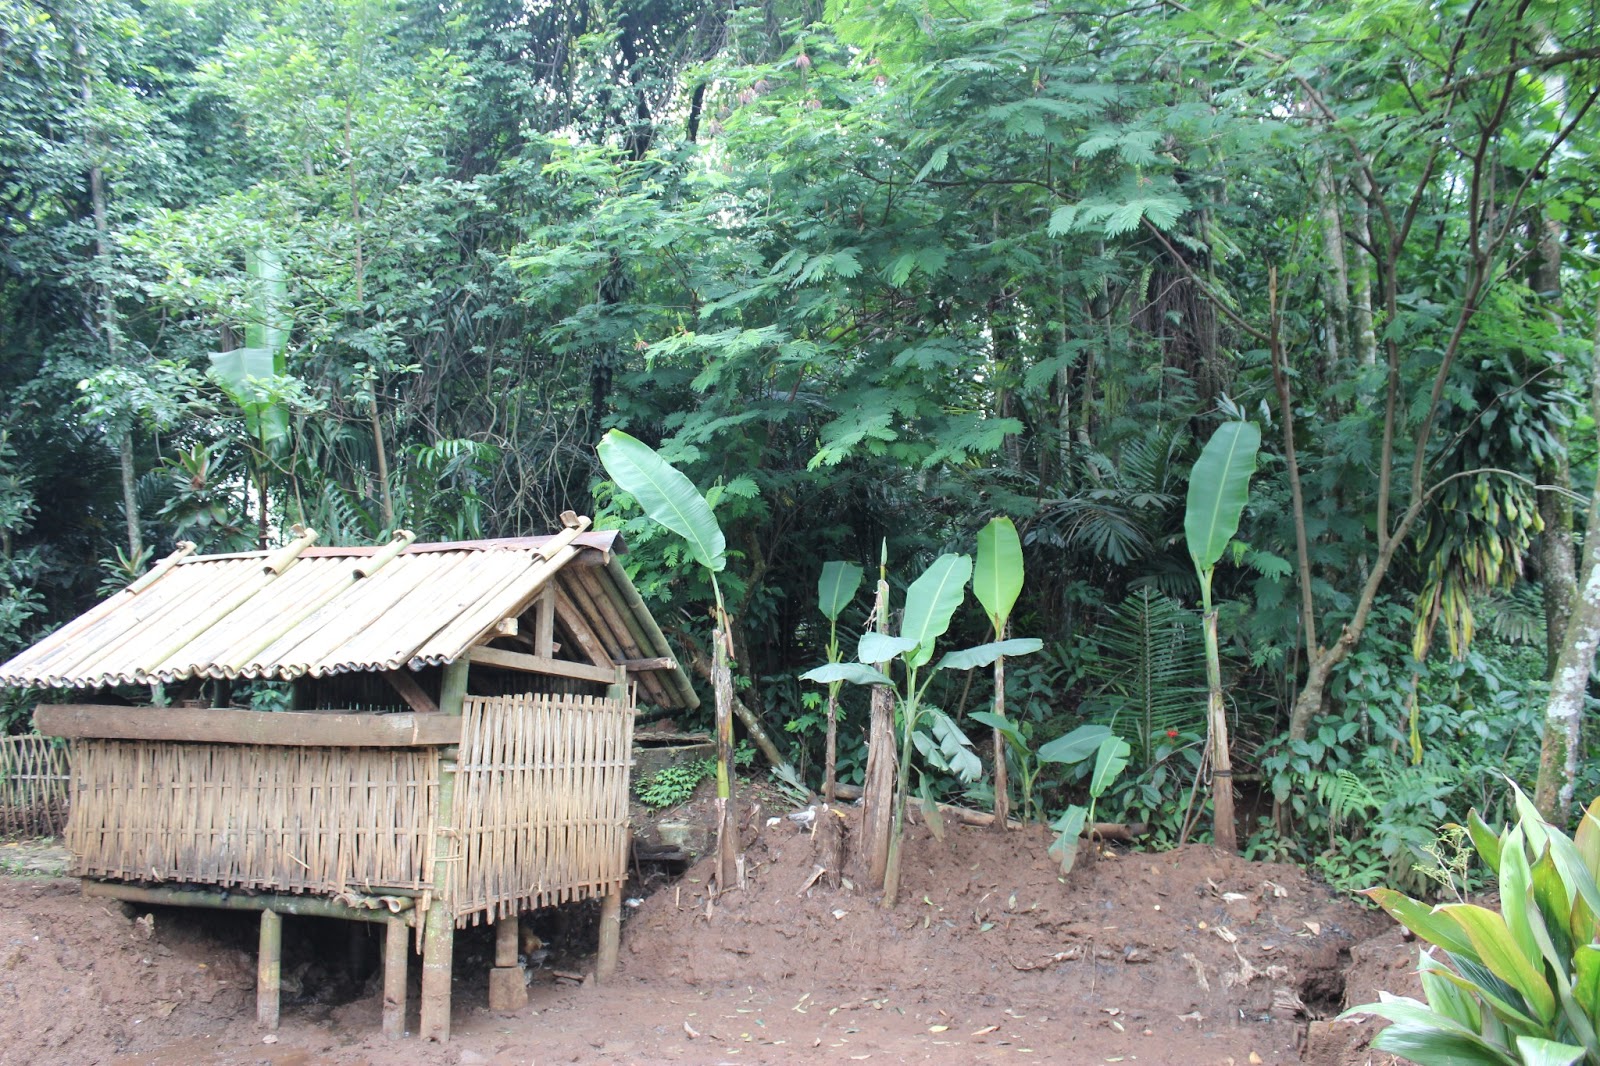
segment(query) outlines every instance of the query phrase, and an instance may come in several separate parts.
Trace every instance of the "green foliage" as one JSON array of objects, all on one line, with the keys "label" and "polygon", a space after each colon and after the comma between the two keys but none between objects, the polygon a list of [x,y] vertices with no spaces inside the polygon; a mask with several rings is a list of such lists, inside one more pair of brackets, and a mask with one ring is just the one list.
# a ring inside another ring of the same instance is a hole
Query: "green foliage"
[{"label": "green foliage", "polygon": [[721,529],[707,502],[690,480],[647,445],[622,431],[613,429],[600,442],[597,453],[609,476],[621,489],[634,497],[649,517],[684,538],[695,560],[713,573],[726,567],[726,542]]},{"label": "green foliage", "polygon": [[1518,822],[1496,835],[1473,814],[1470,829],[1476,850],[1494,872],[1501,899],[1497,910],[1459,901],[1431,908],[1391,889],[1376,888],[1368,894],[1400,923],[1434,946],[1438,954],[1421,953],[1420,966],[1426,1003],[1383,993],[1380,1002],[1354,1007],[1344,1015],[1375,1014],[1392,1022],[1374,1041],[1373,1047],[1402,1055],[1422,1066],[1463,1062],[1523,1064],[1570,1063],[1600,1059],[1600,949],[1593,944],[1600,931],[1600,799],[1588,808],[1573,839],[1542,820],[1520,791],[1515,792]]},{"label": "green foliage", "polygon": [[634,790],[641,803],[652,809],[659,810],[675,806],[688,800],[693,794],[700,782],[716,773],[715,759],[707,759],[669,765],[637,783]]},{"label": "green foliage", "polygon": [[997,639],[1005,638],[1007,622],[1023,586],[1024,569],[1021,543],[1014,524],[1009,518],[995,517],[978,533],[973,582],[974,594],[986,612]]},{"label": "green foliage", "polygon": [[1171,598],[1147,585],[1137,589],[1109,612],[1094,634],[1100,651],[1089,672],[1094,685],[1081,706],[1094,718],[1102,720],[1132,745],[1138,765],[1145,768],[1153,761],[1156,749],[1170,731],[1203,731],[1204,664],[1198,618]]},{"label": "green foliage", "polygon": [[843,610],[853,599],[860,585],[863,575],[863,569],[854,563],[835,561],[824,562],[818,585],[819,609],[831,624],[836,624]]},{"label": "green foliage", "polygon": [[[1084,762],[1092,754],[1094,758],[1088,789],[1090,801],[1087,807],[1075,804],[1069,806],[1050,826],[1059,835],[1049,848],[1050,854],[1059,861],[1063,875],[1070,873],[1076,858],[1078,841],[1087,826],[1093,825],[1096,805],[1126,767],[1131,749],[1126,742],[1099,727],[1085,726],[1046,746],[1051,756],[1046,760],[1045,749],[1040,749],[1041,760],[1068,763]],[[1089,741],[1097,738],[1097,742],[1090,748]]]}]

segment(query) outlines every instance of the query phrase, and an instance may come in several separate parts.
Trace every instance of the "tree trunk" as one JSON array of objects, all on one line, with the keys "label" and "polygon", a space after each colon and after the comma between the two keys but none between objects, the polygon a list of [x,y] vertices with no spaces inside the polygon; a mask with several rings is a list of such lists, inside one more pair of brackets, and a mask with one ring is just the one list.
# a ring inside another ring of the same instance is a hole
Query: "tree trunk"
[{"label": "tree trunk", "polygon": [[119,456],[120,478],[124,505],[130,562],[136,568],[143,553],[142,536],[137,505],[134,446],[131,430],[125,430],[119,438]]},{"label": "tree trunk", "polygon": [[[1578,584],[1550,687],[1550,696],[1546,709],[1534,801],[1541,814],[1555,825],[1566,825],[1573,802],[1580,744],[1582,715],[1600,638],[1600,469],[1597,470],[1587,511],[1582,562],[1578,571]],[[1591,415],[1600,426],[1600,318],[1597,318],[1591,373]]]},{"label": "tree trunk", "polygon": [[[1546,676],[1553,678],[1559,661],[1576,592],[1576,551],[1573,538],[1574,512],[1570,497],[1571,479],[1566,424],[1553,421],[1546,427],[1558,443],[1541,465],[1537,477],[1541,486],[1549,486],[1538,493],[1538,508],[1544,527],[1539,546],[1540,575],[1546,624]],[[1560,223],[1539,216],[1529,225],[1535,249],[1529,281],[1536,298],[1541,301],[1559,339],[1563,320],[1561,283],[1562,235]],[[1555,370],[1564,369],[1565,357],[1558,343],[1548,353]]]},{"label": "tree trunk", "polygon": [[1350,306],[1349,283],[1343,228],[1331,165],[1325,158],[1320,164],[1314,186],[1322,228],[1324,269],[1323,284],[1328,296],[1328,306],[1326,310],[1325,365],[1325,381],[1336,381],[1341,372],[1341,363],[1350,347],[1347,340]]}]

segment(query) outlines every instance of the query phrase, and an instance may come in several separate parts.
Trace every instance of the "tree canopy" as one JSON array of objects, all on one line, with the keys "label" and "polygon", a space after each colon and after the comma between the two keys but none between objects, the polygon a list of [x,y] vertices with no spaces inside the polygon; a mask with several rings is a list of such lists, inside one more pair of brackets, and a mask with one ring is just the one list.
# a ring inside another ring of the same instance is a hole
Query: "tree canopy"
[{"label": "tree canopy", "polygon": [[[1008,715],[1033,747],[1087,721],[1109,723],[1137,753],[1115,808],[1178,836],[1207,733],[1197,578],[1182,534],[1188,473],[1218,425],[1254,422],[1263,443],[1242,522],[1214,578],[1236,775],[1268,800],[1274,816],[1240,831],[1263,853],[1300,847],[1288,827],[1332,828],[1362,810],[1373,828],[1321,856],[1328,867],[1400,869],[1437,819],[1506,797],[1476,766],[1534,781],[1546,690],[1575,598],[1580,515],[1597,456],[1588,396],[1596,339],[1600,11],[1561,0],[1249,5],[1230,0],[1088,3],[648,0],[411,5],[384,0],[0,0],[0,534],[0,657],[39,636],[185,539],[213,551],[276,543],[304,523],[330,543],[374,541],[403,526],[431,540],[546,532],[569,507],[626,529],[638,583],[687,659],[710,675],[707,574],[606,482],[594,448],[611,427],[639,437],[703,488],[727,539],[726,602],[741,699],[804,768],[821,748],[824,712],[797,677],[825,660],[829,634],[813,594],[824,559],[915,575],[1002,515],[1016,520],[1029,575],[1011,617],[1046,650],[1009,666]],[[987,705],[985,671],[948,672],[929,697],[955,722]],[[867,699],[845,692],[840,780],[860,779]],[[953,622],[969,645],[985,641],[989,619],[974,606]],[[9,693],[6,713],[19,728],[36,693]],[[851,635],[867,624],[865,602],[838,616]]]}]

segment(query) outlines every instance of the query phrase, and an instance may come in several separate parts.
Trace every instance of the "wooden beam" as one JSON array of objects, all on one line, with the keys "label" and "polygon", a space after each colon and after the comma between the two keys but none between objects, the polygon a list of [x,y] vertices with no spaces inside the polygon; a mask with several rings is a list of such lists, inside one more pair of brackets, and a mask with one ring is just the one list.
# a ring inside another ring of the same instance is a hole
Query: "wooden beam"
[{"label": "wooden beam", "polygon": [[468,658],[472,663],[522,672],[566,677],[608,684],[615,680],[615,665],[608,668],[485,647],[474,647],[468,651]]},{"label": "wooden beam", "polygon": [[[220,889],[196,889],[173,887],[156,887],[83,879],[82,892],[86,897],[109,898],[150,905],[201,907],[209,909],[244,911],[272,910],[280,914],[374,922],[406,922],[416,920],[414,898],[392,896],[364,897],[373,907],[351,906],[329,898],[309,895],[247,894]],[[390,904],[401,909],[396,913],[390,909]]]},{"label": "wooden beam", "polygon": [[440,708],[426,693],[409,670],[403,668],[395,671],[386,671],[383,676],[414,712],[427,714],[439,713]]},{"label": "wooden beam", "polygon": [[668,671],[677,669],[676,661],[668,657],[632,659],[619,661],[616,665],[630,672]]},{"label": "wooden beam", "polygon": [[38,706],[33,721],[42,734],[72,738],[116,739],[251,744],[310,747],[423,747],[460,743],[462,722],[442,715],[284,712],[268,712],[232,709],[142,708],[86,704],[45,705]]},{"label": "wooden beam", "polygon": [[556,602],[556,613],[562,624],[573,638],[579,649],[594,665],[611,670],[615,665],[598,636],[568,596],[558,587]]}]

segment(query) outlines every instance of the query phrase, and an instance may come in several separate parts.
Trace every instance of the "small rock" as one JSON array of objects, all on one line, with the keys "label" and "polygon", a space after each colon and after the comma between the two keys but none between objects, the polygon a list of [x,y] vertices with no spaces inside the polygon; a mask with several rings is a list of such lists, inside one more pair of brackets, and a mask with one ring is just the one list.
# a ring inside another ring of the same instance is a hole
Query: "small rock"
[{"label": "small rock", "polygon": [[274,1034],[267,1034],[262,1038],[262,1042],[269,1045],[278,1043],[279,1037]]}]

